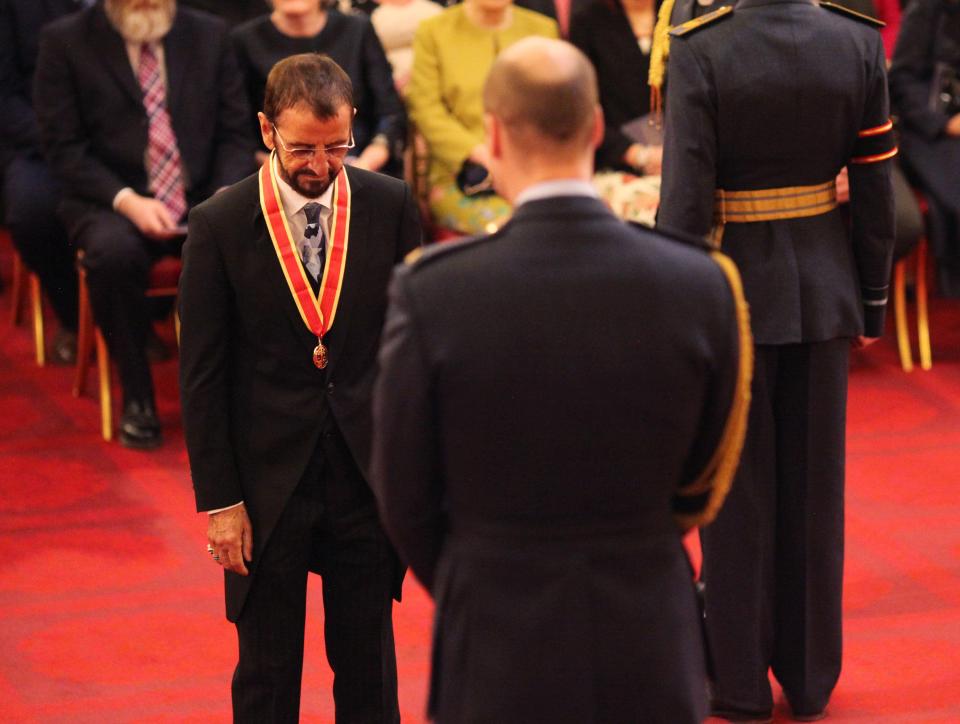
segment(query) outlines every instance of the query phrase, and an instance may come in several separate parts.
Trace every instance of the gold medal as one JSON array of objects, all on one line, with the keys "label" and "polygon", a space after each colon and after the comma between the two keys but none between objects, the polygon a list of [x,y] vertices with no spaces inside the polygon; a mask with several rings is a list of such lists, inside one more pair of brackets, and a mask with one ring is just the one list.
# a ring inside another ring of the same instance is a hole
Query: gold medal
[{"label": "gold medal", "polygon": [[318,369],[322,369],[326,368],[328,361],[327,348],[318,338],[318,343],[313,352],[313,363]]}]

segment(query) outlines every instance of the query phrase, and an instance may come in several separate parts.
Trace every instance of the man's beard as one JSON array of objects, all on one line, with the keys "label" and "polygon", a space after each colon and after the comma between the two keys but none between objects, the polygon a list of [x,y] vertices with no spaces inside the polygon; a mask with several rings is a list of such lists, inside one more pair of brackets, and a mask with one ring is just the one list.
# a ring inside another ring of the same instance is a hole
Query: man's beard
[{"label": "man's beard", "polygon": [[112,25],[126,41],[133,43],[146,43],[158,41],[167,34],[172,26],[176,12],[176,0],[157,0],[153,7],[145,8],[131,8],[129,0],[105,0],[105,11]]},{"label": "man's beard", "polygon": [[304,179],[304,176],[314,176],[313,172],[305,167],[295,172],[291,175],[277,154],[277,162],[280,176],[294,191],[307,198],[319,198],[331,185],[342,168],[331,174],[332,166],[328,165],[327,178],[323,179],[317,178],[309,180]]}]

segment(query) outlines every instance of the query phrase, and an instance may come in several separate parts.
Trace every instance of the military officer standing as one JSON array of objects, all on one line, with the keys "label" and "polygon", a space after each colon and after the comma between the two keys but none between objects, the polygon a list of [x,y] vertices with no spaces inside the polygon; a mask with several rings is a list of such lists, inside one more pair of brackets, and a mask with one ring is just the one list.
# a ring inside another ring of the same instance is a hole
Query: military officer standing
[{"label": "military officer standing", "polygon": [[[843,9],[806,0],[745,0],[672,29],[666,104],[663,184],[658,226],[709,236],[740,266],[750,310],[757,355],[748,435],[738,476],[724,510],[703,533],[707,628],[715,665],[712,712],[733,721],[769,720],[773,704],[767,671],[771,666],[797,720],[821,719],[840,672],[845,419],[849,348],[874,342],[883,328],[893,237],[893,207],[889,160],[897,153],[889,119],[884,53],[876,22]],[[851,221],[849,229],[838,212],[834,180],[842,166],[849,166]]]}]

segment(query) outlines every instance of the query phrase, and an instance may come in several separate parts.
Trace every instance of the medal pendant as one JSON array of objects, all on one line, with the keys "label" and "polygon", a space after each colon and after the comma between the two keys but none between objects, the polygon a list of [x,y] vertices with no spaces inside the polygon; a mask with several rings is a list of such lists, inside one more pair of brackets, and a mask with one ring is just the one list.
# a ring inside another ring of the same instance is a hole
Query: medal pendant
[{"label": "medal pendant", "polygon": [[321,340],[319,341],[313,352],[313,363],[318,369],[322,369],[326,368],[328,361],[327,349]]}]

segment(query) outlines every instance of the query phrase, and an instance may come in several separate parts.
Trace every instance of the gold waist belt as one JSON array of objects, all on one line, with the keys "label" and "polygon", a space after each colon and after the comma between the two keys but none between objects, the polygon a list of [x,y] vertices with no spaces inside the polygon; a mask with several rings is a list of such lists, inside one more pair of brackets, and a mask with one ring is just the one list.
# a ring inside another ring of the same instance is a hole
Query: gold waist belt
[{"label": "gold waist belt", "polygon": [[809,186],[799,186],[754,190],[730,191],[719,189],[715,191],[715,220],[717,224],[758,222],[815,216],[829,212],[838,206],[835,180],[825,183]]}]

